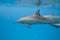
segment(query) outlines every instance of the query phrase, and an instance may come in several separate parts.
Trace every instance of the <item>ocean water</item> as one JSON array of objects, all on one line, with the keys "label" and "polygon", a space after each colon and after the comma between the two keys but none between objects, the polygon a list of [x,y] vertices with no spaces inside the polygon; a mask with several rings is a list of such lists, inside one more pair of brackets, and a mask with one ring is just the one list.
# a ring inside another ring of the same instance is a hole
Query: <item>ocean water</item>
[{"label": "ocean water", "polygon": [[[49,14],[53,12],[55,14],[53,15],[60,16],[60,4],[59,6],[60,2],[59,0],[59,2],[55,2],[55,3],[54,5],[54,0],[52,4],[48,5],[42,5],[38,6],[34,5],[21,5],[23,4],[20,5],[17,0],[0,0],[0,40],[60,40],[60,28],[56,29],[56,28],[48,24],[44,24],[32,25],[30,29],[25,26],[24,25],[24,24],[19,23],[15,23],[17,19],[18,20],[20,18],[27,16],[35,15],[34,14],[39,8],[40,10],[40,14],[43,16]],[[28,1],[26,0],[21,0],[24,1]],[[43,2],[45,0],[41,1]],[[22,2],[20,1],[19,1],[20,3]],[[31,0],[31,1],[32,1],[33,0]],[[36,0],[34,0],[34,1],[35,1]],[[47,1],[46,0],[46,2],[47,2]],[[56,5],[57,5],[57,6],[56,7]]]}]

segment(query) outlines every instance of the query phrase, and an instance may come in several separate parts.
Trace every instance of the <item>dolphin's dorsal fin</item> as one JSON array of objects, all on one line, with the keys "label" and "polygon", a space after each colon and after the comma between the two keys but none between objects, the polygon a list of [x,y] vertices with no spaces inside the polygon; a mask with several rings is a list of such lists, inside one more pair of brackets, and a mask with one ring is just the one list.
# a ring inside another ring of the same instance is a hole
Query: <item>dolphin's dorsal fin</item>
[{"label": "dolphin's dorsal fin", "polygon": [[40,13],[40,8],[35,14],[36,17],[39,17],[40,15],[39,11]]}]

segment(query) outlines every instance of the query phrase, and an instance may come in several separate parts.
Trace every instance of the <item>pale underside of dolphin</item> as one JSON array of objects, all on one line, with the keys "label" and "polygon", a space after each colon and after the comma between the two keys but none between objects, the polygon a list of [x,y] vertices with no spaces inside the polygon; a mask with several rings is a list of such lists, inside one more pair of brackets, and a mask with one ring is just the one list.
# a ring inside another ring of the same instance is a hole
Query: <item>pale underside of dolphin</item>
[{"label": "pale underside of dolphin", "polygon": [[[23,23],[26,27],[30,28],[30,25],[35,24],[49,24],[53,26],[54,27],[59,28],[60,26],[60,22],[56,20],[57,18],[53,16],[53,14],[48,15],[44,16],[41,16],[40,13],[40,8],[35,14],[31,16],[27,16],[19,19],[15,22],[19,23]],[[52,17],[53,17],[53,18],[52,19]]]}]

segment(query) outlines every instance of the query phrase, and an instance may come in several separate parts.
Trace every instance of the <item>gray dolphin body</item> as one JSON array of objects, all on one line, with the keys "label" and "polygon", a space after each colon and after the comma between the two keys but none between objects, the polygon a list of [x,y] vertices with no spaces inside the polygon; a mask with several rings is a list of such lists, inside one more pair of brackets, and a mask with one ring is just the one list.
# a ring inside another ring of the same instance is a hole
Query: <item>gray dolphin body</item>
[{"label": "gray dolphin body", "polygon": [[57,28],[59,28],[60,26],[60,22],[56,21],[56,20],[46,16],[41,16],[39,12],[41,10],[39,10],[34,14],[36,15],[30,16],[29,16],[21,18],[16,21],[18,23],[23,23],[26,27],[30,28],[30,25],[33,24],[48,24],[52,25]]}]

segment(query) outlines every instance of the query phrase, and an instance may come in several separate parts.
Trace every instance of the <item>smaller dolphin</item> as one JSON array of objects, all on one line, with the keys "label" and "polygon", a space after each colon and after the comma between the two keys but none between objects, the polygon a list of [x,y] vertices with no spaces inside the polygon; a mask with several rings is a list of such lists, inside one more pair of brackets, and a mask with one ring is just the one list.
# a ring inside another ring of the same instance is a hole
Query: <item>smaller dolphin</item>
[{"label": "smaller dolphin", "polygon": [[33,5],[40,6],[41,2],[40,0],[36,1],[38,2],[22,2],[24,1],[20,2],[24,5]]},{"label": "smaller dolphin", "polygon": [[35,1],[37,2],[23,2],[22,0],[22,4],[27,5],[34,5],[38,6],[43,5],[47,5],[51,4],[51,2],[45,1],[44,2],[40,0]]},{"label": "smaller dolphin", "polygon": [[[50,17],[46,16],[41,16],[39,10],[40,12],[40,8],[34,15],[21,18],[16,21],[18,23],[23,23],[26,27],[30,28],[30,25],[35,24],[48,24],[52,25],[57,28],[59,28],[60,26],[60,22],[54,19],[57,19],[55,18],[50,18],[51,16]],[[51,13],[51,15],[52,15],[52,14]]]}]

